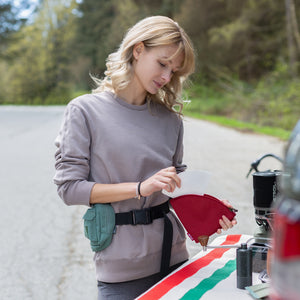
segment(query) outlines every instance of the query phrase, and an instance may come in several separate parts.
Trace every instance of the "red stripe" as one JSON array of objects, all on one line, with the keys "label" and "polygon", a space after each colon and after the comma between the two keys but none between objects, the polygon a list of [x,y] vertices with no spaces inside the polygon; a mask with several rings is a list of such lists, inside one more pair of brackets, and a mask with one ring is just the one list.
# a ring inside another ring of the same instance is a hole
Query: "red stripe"
[{"label": "red stripe", "polygon": [[[204,256],[189,264],[173,274],[168,277],[159,284],[152,288],[149,292],[137,299],[142,300],[149,300],[158,299],[163,296],[173,288],[178,285],[182,282],[187,278],[192,276],[202,268],[206,266],[216,259],[220,258],[225,252],[229,250],[229,248],[216,248]],[[231,244],[235,244],[240,241],[241,235],[227,235],[226,240],[222,243],[227,245]]]}]

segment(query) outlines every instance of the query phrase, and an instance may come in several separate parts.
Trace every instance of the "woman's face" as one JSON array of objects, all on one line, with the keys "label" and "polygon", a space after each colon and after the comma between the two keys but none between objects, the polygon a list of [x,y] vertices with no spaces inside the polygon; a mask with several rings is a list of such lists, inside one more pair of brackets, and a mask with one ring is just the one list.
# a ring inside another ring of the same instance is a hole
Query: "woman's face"
[{"label": "woman's face", "polygon": [[150,93],[151,94],[156,94],[158,90],[168,83],[171,79],[173,75],[181,66],[183,62],[184,56],[182,51],[176,56],[169,60],[176,52],[179,46],[175,45],[160,46],[151,48],[146,48],[142,42],[134,46],[133,54],[135,59],[134,65],[134,82],[136,85],[135,87]]}]

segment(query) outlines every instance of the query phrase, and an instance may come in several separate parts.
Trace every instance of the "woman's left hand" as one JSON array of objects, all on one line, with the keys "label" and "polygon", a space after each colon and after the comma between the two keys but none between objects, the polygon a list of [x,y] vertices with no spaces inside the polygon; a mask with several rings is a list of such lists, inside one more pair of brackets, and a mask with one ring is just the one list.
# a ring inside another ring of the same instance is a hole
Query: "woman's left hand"
[{"label": "woman's left hand", "polygon": [[[223,214],[222,219],[219,220],[219,225],[220,223],[221,228],[216,231],[218,232],[216,233],[221,234],[223,229],[225,231],[231,228],[238,223],[235,217],[231,222],[226,216],[224,216]],[[221,200],[223,204],[225,204],[227,207],[232,208],[232,205],[228,202],[230,201],[225,200]]]}]

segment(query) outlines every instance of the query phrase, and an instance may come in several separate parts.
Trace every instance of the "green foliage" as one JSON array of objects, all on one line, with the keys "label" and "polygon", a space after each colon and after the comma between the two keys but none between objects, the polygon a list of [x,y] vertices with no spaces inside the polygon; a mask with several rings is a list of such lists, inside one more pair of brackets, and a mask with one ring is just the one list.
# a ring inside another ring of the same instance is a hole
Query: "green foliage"
[{"label": "green foliage", "polygon": [[66,6],[62,5],[59,1],[44,1],[34,22],[22,28],[16,33],[17,42],[10,44],[10,46],[6,51],[6,56],[10,58],[9,73],[4,75],[10,87],[5,87],[5,92],[0,92],[0,103],[31,104],[48,104],[54,100],[55,103],[63,103],[62,98],[70,96],[70,91],[71,83],[69,70],[72,57],[72,48],[74,37],[74,32],[72,29],[74,22],[74,17],[72,11],[76,2],[71,2]]},{"label": "green foliage", "polygon": [[285,18],[285,12],[284,1],[262,0],[258,1],[244,0],[232,0],[228,1],[218,0],[211,1],[201,0],[185,0],[182,6],[181,13],[176,17],[193,39],[198,55],[198,71],[211,80],[216,76],[215,70],[220,68],[233,74],[237,74],[239,78],[248,81],[254,78],[258,78],[271,70],[276,62],[276,58],[286,47]]},{"label": "green foliage", "polygon": [[246,84],[242,81],[230,79],[223,77],[217,83],[208,86],[196,85],[187,92],[192,102],[185,106],[185,112],[191,114],[212,115],[223,116],[244,122],[255,124],[258,126],[263,126],[279,128],[285,131],[291,131],[299,119],[300,113],[300,97],[299,93],[300,85],[300,78],[292,80],[288,77],[287,66],[278,62],[276,69],[267,76],[263,78],[255,85]]},{"label": "green foliage", "polygon": [[110,32],[110,28],[115,16],[115,9],[112,1],[101,0],[97,1],[89,0],[81,2],[77,8],[77,14],[78,16],[76,24],[76,36],[75,38],[79,55],[89,57],[89,67],[92,67],[92,72],[97,74],[104,70],[105,66],[105,60],[108,53],[112,50],[108,45],[106,39]]},{"label": "green foliage", "polygon": [[218,116],[214,115],[203,115],[199,113],[196,112],[186,111],[186,115],[191,117],[198,118],[216,123],[221,124],[219,125],[226,126],[232,128],[234,128],[243,132],[247,132],[248,133],[253,132],[276,137],[283,140],[288,140],[290,137],[291,132],[287,130],[281,128],[264,126],[257,125],[253,123],[245,122],[234,119],[231,119],[227,117]]},{"label": "green foliage", "polygon": [[26,20],[18,17],[19,10],[26,8],[26,1],[19,1],[19,3],[12,1],[6,0],[2,0],[0,3],[0,57],[3,56],[3,52],[5,51],[7,44],[13,41],[12,36],[13,33],[20,29],[20,27],[24,24]]},{"label": "green foliage", "polygon": [[[252,106],[256,109],[252,109],[253,117],[249,120],[252,122],[258,122],[263,125],[274,126],[290,130],[294,127],[297,121],[300,117],[300,97],[299,93],[300,87],[300,79],[291,79],[288,78],[284,79],[284,75],[280,78],[277,76],[282,72],[277,72],[261,80],[260,81],[251,95],[250,99]],[[256,110],[257,116],[253,115]],[[248,107],[250,109],[249,104]]]}]

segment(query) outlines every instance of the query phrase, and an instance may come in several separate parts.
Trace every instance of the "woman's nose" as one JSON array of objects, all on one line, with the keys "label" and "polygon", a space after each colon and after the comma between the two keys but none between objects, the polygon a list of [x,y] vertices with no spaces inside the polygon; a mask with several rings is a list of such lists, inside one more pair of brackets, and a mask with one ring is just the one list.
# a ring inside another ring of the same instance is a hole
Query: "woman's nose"
[{"label": "woman's nose", "polygon": [[163,71],[162,78],[163,79],[165,84],[169,82],[171,80],[172,76],[172,71],[166,70],[164,73]]}]

